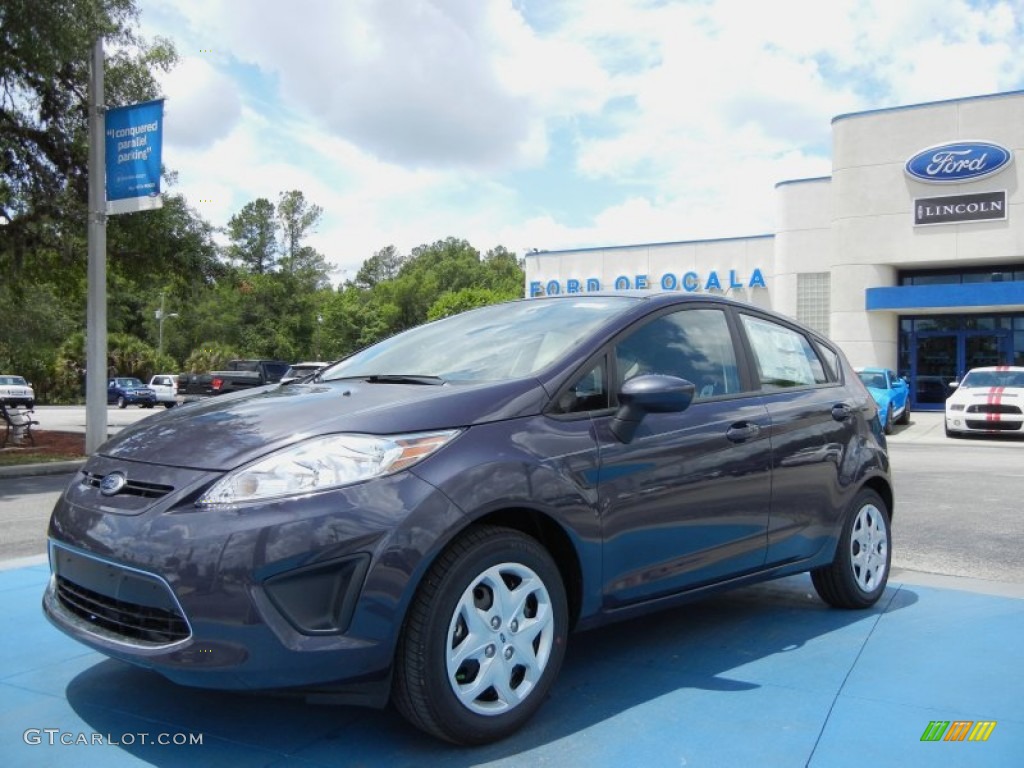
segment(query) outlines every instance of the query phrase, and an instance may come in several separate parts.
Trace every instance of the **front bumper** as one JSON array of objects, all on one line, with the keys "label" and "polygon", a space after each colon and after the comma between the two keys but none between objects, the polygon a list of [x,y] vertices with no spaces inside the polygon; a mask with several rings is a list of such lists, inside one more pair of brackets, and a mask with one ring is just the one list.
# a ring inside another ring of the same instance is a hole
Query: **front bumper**
[{"label": "front bumper", "polygon": [[981,403],[968,405],[957,409],[947,406],[945,410],[945,427],[948,432],[990,434],[1024,434],[1024,415],[1019,406],[995,403]]},{"label": "front bumper", "polygon": [[[352,692],[352,701],[381,705],[386,699],[393,651],[412,587],[437,537],[431,532],[456,520],[460,512],[438,491],[409,472],[310,496],[232,510],[198,510],[193,500],[221,475],[94,457],[56,505],[49,529],[51,578],[43,598],[44,614],[62,631],[104,654],[155,670],[176,682],[199,687],[229,689],[309,689]],[[108,498],[99,494],[99,480],[116,469],[129,477],[126,492]]]}]

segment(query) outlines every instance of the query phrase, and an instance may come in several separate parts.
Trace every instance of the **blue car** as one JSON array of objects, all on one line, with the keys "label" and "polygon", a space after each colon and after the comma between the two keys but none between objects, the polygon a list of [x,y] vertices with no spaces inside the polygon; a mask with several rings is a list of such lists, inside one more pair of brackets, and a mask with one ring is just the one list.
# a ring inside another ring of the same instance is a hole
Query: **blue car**
[{"label": "blue car", "polygon": [[155,391],[142,383],[137,377],[117,377],[109,380],[108,385],[107,404],[114,404],[123,409],[129,405],[136,404],[144,408],[151,408],[157,403],[157,396]]},{"label": "blue car", "polygon": [[857,369],[857,373],[878,406],[880,421],[886,435],[893,432],[893,424],[906,424],[909,420],[909,386],[905,378],[897,376],[894,371],[884,368],[865,367]]}]

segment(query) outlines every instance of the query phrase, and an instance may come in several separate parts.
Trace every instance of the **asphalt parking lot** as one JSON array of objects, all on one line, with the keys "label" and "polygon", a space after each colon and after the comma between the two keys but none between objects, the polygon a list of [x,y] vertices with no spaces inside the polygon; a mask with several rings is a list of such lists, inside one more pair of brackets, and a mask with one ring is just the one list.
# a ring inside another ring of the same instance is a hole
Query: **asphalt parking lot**
[{"label": "asphalt parking lot", "polygon": [[[228,763],[257,766],[806,766],[1009,766],[1024,763],[1024,670],[1019,651],[1024,625],[1024,585],[973,581],[895,570],[883,599],[868,612],[830,610],[815,597],[806,575],[739,590],[687,607],[572,637],[565,666],[544,708],[522,733],[486,748],[454,748],[422,736],[393,712],[315,705],[293,700],[181,688],[150,672],[107,659],[70,640],[46,623],[38,604],[49,572],[43,556],[0,564],[0,599],[6,622],[0,641],[0,760],[4,766],[210,766]],[[913,426],[893,436],[893,442],[926,444],[942,437],[940,420],[915,417]]]}]

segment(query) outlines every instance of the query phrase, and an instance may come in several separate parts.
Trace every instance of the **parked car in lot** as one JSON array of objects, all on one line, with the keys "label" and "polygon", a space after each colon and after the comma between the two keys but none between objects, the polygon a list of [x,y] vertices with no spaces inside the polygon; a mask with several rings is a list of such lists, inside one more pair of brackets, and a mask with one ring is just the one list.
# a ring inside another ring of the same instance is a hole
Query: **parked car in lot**
[{"label": "parked car in lot", "polygon": [[0,400],[7,406],[23,406],[31,410],[36,402],[33,386],[20,375],[2,374],[0,378]]},{"label": "parked car in lot", "polygon": [[135,377],[116,377],[108,380],[107,404],[115,404],[122,409],[135,404],[145,408],[152,408],[157,402],[156,393]]},{"label": "parked car in lot", "polygon": [[865,367],[856,369],[858,375],[877,404],[881,424],[886,434],[892,434],[894,424],[908,424],[910,414],[909,405],[909,385],[905,378],[897,376],[895,372],[888,368]]},{"label": "parked car in lot", "polygon": [[177,392],[178,374],[157,374],[152,376],[147,386],[154,391],[157,403],[163,404],[167,408],[174,407],[177,403]]},{"label": "parked car in lot", "polygon": [[99,652],[158,671],[176,682],[208,688],[311,690],[347,702],[382,706],[390,699],[412,724],[444,740],[475,744],[504,738],[540,709],[562,663],[570,633],[701,598],[717,590],[807,571],[821,599],[840,608],[866,608],[879,600],[888,579],[893,495],[888,457],[873,401],[840,351],[830,341],[780,315],[719,297],[685,294],[591,295],[524,300],[484,307],[408,330],[350,356],[310,380],[217,397],[163,413],[123,430],[97,450],[55,505],[48,531],[52,575],[42,604],[55,626]]},{"label": "parked car in lot", "polygon": [[285,383],[311,376],[320,370],[327,367],[330,363],[322,362],[307,361],[291,364],[281,378],[281,381]]},{"label": "parked car in lot", "polygon": [[958,437],[968,434],[1024,434],[1024,367],[1005,366],[975,368],[969,371],[959,383],[951,382],[950,386],[955,387],[952,395],[945,401],[945,432],[947,436]]}]

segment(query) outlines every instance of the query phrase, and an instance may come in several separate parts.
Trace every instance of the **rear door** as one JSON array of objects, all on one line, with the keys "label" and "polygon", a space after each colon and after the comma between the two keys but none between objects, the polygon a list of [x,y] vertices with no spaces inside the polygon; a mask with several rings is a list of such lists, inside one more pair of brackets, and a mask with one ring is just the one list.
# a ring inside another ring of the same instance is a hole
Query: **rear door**
[{"label": "rear door", "polygon": [[844,506],[845,490],[851,479],[844,476],[845,461],[855,458],[859,427],[874,403],[861,385],[846,387],[841,381],[841,365],[837,354],[799,329],[757,314],[742,312],[739,317],[749,343],[748,352],[771,421],[772,497],[768,536],[767,565],[773,565],[809,558],[832,541]]}]

